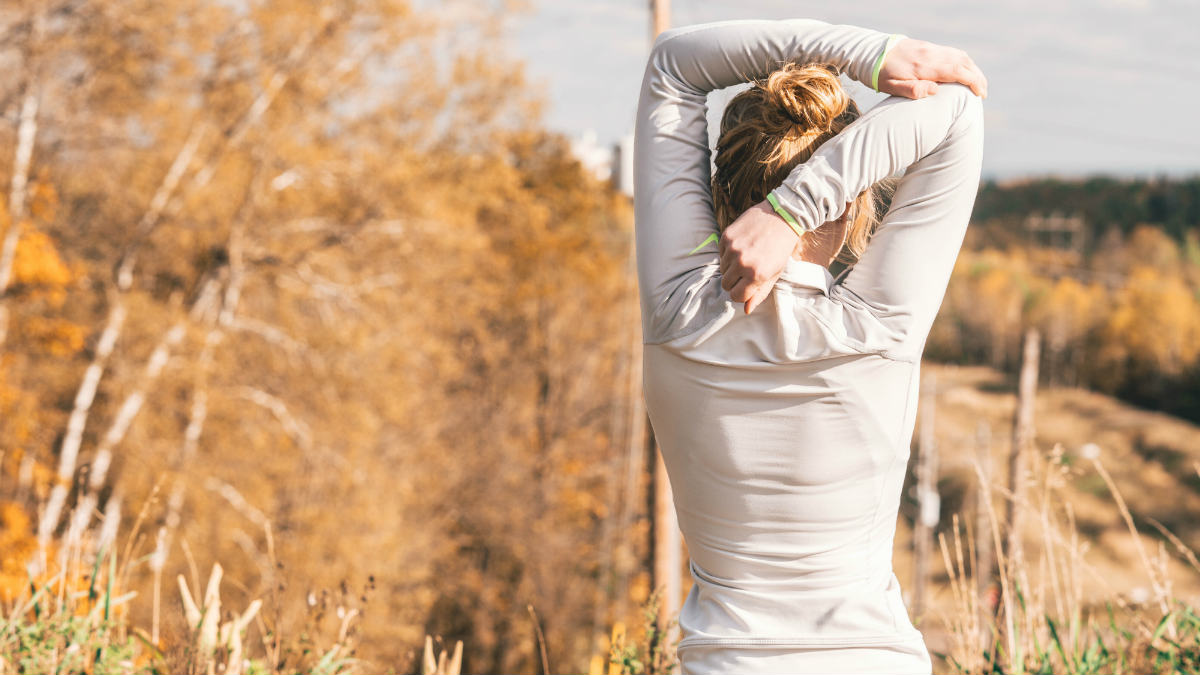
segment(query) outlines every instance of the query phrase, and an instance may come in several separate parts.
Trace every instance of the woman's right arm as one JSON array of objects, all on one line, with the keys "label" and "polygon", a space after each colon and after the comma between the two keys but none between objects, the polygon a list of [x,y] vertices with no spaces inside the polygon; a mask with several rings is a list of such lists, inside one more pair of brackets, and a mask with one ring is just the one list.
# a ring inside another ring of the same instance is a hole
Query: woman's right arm
[{"label": "woman's right arm", "polygon": [[796,167],[772,194],[787,211],[808,229],[839,217],[853,198],[876,182],[904,170],[888,210],[862,256],[835,290],[843,304],[871,313],[884,331],[874,346],[890,356],[909,360],[919,358],[930,328],[940,306],[969,221],[979,183],[983,144],[982,101],[963,85],[943,85],[935,95],[915,101],[891,96],[823,145],[807,162]]}]

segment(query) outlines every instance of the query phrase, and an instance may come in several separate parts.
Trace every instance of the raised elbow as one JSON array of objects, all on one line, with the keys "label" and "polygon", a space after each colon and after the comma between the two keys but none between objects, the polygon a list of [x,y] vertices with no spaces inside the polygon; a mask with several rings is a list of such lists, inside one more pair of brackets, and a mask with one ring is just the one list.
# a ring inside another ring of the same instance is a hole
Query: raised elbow
[{"label": "raised elbow", "polygon": [[973,138],[977,143],[982,144],[984,120],[982,98],[974,94],[970,88],[964,85],[956,83],[941,84],[935,96],[949,98],[953,103],[953,121],[950,133],[951,137],[964,138]]},{"label": "raised elbow", "polygon": [[690,27],[676,27],[664,31],[658,34],[653,44],[651,51],[652,54],[667,49],[671,40],[681,34],[689,32]]}]

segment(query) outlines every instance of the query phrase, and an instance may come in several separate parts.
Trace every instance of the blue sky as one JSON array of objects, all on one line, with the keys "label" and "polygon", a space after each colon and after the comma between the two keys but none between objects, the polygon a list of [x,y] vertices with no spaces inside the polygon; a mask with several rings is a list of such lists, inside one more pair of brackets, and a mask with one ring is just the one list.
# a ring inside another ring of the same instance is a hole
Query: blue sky
[{"label": "blue sky", "polygon": [[[1195,37],[1200,21],[1200,0],[1007,0],[989,3],[947,0],[865,0],[857,2],[814,2],[803,0],[672,0],[673,26],[738,18],[808,18],[858,25],[960,47],[968,51],[990,79],[984,175],[999,178],[1048,175],[1186,175],[1200,173],[1200,48]],[[513,18],[508,28],[510,51],[527,62],[528,76],[546,92],[546,122],[552,128],[574,136],[592,128],[604,143],[632,130],[637,93],[650,40],[648,0],[529,0],[529,10]],[[861,87],[853,92],[861,102],[871,106],[878,94]]]}]

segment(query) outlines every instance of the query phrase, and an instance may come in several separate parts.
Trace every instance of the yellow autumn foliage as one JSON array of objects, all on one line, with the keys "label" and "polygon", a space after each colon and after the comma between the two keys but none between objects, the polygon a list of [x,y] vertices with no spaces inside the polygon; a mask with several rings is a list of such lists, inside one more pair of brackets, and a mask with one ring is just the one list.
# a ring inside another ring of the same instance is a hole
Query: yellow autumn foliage
[{"label": "yellow autumn foliage", "polygon": [[1104,328],[1107,346],[1106,356],[1113,361],[1130,361],[1141,372],[1156,372],[1168,375],[1177,375],[1200,359],[1200,303],[1195,290],[1190,288],[1178,276],[1166,274],[1161,268],[1140,265],[1133,268],[1125,286],[1116,292]]},{"label": "yellow autumn foliage", "polygon": [[964,250],[958,260],[945,302],[930,337],[929,353],[947,360],[986,361],[998,367],[1016,368],[1019,338],[1025,327],[1037,327],[1045,338],[1041,372],[1049,381],[1092,386],[1107,392],[1131,391],[1144,403],[1155,401],[1154,396],[1168,396],[1172,386],[1183,387],[1200,371],[1200,259],[1194,252],[1197,231],[1188,233],[1181,246],[1158,228],[1141,224],[1124,237],[1111,232],[1087,261],[1075,261],[1075,251],[1064,252],[1050,249]]},{"label": "yellow autumn foliage", "polygon": [[[14,284],[51,288],[61,288],[71,283],[73,277],[70,268],[64,262],[57,248],[48,235],[35,227],[28,221],[20,225],[23,231],[19,239],[13,266],[13,276]],[[61,298],[61,294],[54,297]]]},{"label": "yellow autumn foliage", "polygon": [[6,604],[12,603],[17,596],[27,591],[29,582],[27,564],[37,548],[36,538],[33,536],[30,517],[20,505],[9,501],[0,501],[0,600]]}]

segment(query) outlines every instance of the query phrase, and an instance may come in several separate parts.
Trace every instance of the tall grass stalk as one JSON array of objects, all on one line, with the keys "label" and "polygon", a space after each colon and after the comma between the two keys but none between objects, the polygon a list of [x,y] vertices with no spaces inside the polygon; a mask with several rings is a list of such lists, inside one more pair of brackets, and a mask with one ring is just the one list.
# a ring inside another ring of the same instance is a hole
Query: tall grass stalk
[{"label": "tall grass stalk", "polygon": [[[1049,454],[1036,458],[1032,474],[1037,488],[1022,491],[1032,503],[1024,506],[1038,515],[1025,521],[1038,532],[1021,532],[1021,537],[1038,541],[1039,547],[1020,546],[1013,556],[999,547],[1004,535],[993,504],[992,489],[976,464],[981,508],[988,510],[990,533],[972,532],[968,522],[965,534],[956,513],[949,532],[939,533],[938,540],[950,586],[951,608],[942,618],[950,638],[947,652],[939,655],[958,673],[1062,673],[1078,675],[1101,673],[1200,673],[1200,612],[1172,596],[1172,582],[1167,572],[1168,552],[1162,541],[1156,556],[1147,551],[1130,510],[1094,446],[1085,446],[1083,454],[1102,479],[1133,541],[1138,561],[1153,593],[1149,603],[1132,602],[1114,589],[1084,557],[1089,545],[1081,540],[1073,508],[1067,497],[1072,470],[1064,460],[1064,449],[1057,445]],[[980,569],[974,537],[990,537],[998,558],[996,570]],[[1199,574],[1200,561],[1180,539],[1154,520],[1150,522]],[[982,602],[978,589],[994,574],[1001,590],[1000,602],[994,606]],[[1084,599],[1084,580],[1091,580],[1106,591],[1102,597]]]}]

